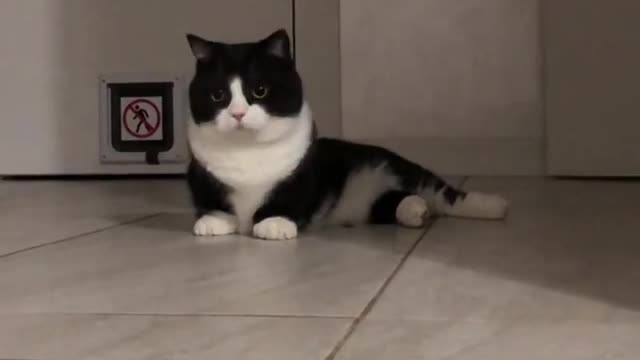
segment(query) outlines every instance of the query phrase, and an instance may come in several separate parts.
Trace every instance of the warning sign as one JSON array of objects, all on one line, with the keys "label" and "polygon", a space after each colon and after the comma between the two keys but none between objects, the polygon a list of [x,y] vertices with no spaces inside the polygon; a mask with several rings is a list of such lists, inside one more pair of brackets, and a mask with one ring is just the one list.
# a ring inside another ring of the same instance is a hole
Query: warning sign
[{"label": "warning sign", "polygon": [[163,139],[163,130],[162,97],[122,97],[120,102],[121,108],[121,121],[122,127],[120,132],[122,141],[157,141]]},{"label": "warning sign", "polygon": [[101,82],[104,86],[105,109],[106,114],[100,118],[105,120],[104,142],[111,146],[104,149],[115,152],[117,156],[123,156],[123,153],[132,153],[143,154],[148,163],[157,160],[157,154],[170,152],[174,146],[174,133],[176,129],[174,121],[174,109],[176,101],[173,82],[110,82],[103,79]]}]

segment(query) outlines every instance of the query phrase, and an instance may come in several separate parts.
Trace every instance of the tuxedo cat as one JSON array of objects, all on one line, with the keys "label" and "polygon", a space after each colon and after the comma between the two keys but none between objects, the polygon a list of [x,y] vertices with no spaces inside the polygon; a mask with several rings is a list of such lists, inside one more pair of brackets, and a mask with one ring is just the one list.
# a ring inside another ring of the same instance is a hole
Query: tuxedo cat
[{"label": "tuxedo cat", "polygon": [[192,118],[188,125],[188,137],[192,158],[188,171],[188,182],[198,218],[193,229],[195,235],[208,236],[238,233],[271,240],[294,239],[300,230],[314,223],[328,223],[351,225],[362,223],[383,224],[398,224],[410,227],[420,227],[431,214],[490,219],[505,217],[507,202],[500,197],[473,192],[466,193],[451,186],[428,170],[383,148],[327,138],[317,138],[310,108],[304,97],[302,82],[292,58],[289,37],[283,29],[262,40],[254,43],[227,44],[209,41],[194,35],[186,36],[196,60],[196,73],[190,85],[189,95]]}]

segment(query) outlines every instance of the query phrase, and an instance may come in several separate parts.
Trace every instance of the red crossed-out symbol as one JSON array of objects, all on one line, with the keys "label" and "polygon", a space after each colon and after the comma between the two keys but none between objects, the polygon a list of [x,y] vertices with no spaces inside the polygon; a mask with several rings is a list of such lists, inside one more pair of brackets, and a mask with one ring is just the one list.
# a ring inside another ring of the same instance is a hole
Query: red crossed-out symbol
[{"label": "red crossed-out symbol", "polygon": [[150,137],[156,133],[160,126],[161,122],[161,114],[156,104],[146,99],[137,99],[126,106],[123,112],[122,117],[123,126],[130,135],[142,139]]}]

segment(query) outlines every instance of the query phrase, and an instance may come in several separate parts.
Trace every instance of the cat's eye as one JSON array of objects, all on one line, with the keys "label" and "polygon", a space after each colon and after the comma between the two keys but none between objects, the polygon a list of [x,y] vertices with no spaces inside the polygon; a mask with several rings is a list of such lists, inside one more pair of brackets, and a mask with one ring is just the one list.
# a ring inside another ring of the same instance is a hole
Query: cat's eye
[{"label": "cat's eye", "polygon": [[257,99],[262,99],[266,97],[269,91],[268,87],[262,85],[255,87],[252,91],[252,96]]},{"label": "cat's eye", "polygon": [[221,89],[216,89],[211,93],[211,97],[214,102],[220,102],[224,100],[225,98],[225,91]]}]

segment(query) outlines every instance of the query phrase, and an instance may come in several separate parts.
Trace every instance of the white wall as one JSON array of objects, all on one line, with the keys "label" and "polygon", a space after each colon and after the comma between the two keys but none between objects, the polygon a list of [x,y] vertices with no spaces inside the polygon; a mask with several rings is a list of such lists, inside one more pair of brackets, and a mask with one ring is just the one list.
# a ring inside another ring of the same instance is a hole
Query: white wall
[{"label": "white wall", "polygon": [[[195,32],[212,38],[229,41],[244,41],[264,36],[278,27],[291,28],[291,15],[290,0],[152,0],[1,0],[0,5],[0,45],[3,50],[0,64],[0,174],[116,173],[142,171],[138,166],[117,167],[100,165],[98,161],[98,75],[102,73],[126,72],[190,74],[193,62],[184,38],[185,32]],[[169,167],[145,167],[144,172],[182,171],[184,165]]]},{"label": "white wall", "polygon": [[529,174],[542,172],[542,112],[540,84],[539,0],[345,0],[341,2],[342,122],[344,136],[352,139],[385,145],[441,172],[459,174]]}]

